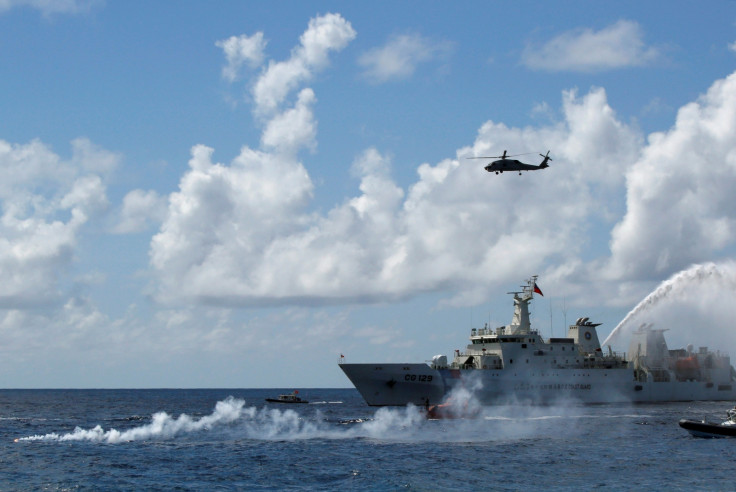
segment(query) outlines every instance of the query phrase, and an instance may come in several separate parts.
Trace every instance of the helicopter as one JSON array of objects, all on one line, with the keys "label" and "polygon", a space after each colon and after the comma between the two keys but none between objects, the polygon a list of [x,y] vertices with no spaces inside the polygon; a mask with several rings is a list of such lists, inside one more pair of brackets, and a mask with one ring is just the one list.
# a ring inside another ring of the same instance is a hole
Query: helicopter
[{"label": "helicopter", "polygon": [[527,164],[515,159],[508,158],[526,154],[507,155],[506,149],[501,156],[477,157],[469,157],[475,159],[499,159],[492,162],[485,166],[485,170],[489,172],[502,173],[505,171],[519,171],[519,175],[521,175],[522,171],[531,171],[543,169],[549,167],[547,163],[553,160],[549,155],[549,149],[546,155],[539,154],[544,160],[538,165]]}]

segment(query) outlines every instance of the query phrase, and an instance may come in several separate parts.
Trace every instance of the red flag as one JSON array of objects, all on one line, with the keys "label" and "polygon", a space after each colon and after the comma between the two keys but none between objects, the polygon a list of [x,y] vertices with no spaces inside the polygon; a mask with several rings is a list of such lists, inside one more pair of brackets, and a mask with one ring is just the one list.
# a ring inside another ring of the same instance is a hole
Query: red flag
[{"label": "red flag", "polygon": [[539,295],[543,296],[543,294],[541,290],[537,285],[538,284],[534,283],[534,290],[533,288],[534,293],[538,293]]}]

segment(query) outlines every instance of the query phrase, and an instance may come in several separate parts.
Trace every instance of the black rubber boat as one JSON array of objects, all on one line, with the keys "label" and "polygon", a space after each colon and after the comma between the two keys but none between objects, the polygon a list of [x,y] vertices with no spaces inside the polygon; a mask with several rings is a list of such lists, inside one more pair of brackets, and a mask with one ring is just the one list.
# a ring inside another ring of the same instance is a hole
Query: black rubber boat
[{"label": "black rubber boat", "polygon": [[680,427],[688,431],[692,435],[696,437],[711,438],[732,437],[736,437],[736,409],[728,410],[728,420],[721,423],[708,422],[704,420],[700,421],[696,421],[682,418],[679,422]]}]

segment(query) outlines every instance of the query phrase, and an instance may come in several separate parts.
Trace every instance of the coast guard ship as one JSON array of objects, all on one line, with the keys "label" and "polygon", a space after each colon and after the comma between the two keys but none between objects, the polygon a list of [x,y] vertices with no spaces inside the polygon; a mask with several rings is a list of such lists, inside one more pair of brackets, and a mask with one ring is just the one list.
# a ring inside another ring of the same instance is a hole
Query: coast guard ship
[{"label": "coast guard ship", "polygon": [[456,350],[450,363],[445,355],[436,355],[429,363],[340,363],[340,367],[370,406],[395,406],[411,404],[426,406],[441,403],[453,389],[461,385],[471,390],[480,403],[485,405],[519,403],[546,404],[570,400],[583,403],[690,401],[703,400],[736,400],[736,373],[727,354],[711,351],[706,347],[669,350],[662,330],[645,324],[633,333],[628,355],[602,350],[596,329],[599,324],[582,317],[569,327],[567,337],[545,339],[530,325],[529,304],[536,293],[541,294],[534,275],[519,292],[513,292],[514,314],[511,324],[493,329],[488,327],[471,329],[470,342],[464,351]]}]

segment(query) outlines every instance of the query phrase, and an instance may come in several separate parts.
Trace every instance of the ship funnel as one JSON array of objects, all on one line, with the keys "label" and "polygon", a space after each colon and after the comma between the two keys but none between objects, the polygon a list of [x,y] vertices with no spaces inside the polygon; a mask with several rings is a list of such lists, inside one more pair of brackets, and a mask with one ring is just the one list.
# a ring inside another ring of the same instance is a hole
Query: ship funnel
[{"label": "ship funnel", "polygon": [[579,345],[582,351],[586,354],[591,354],[602,355],[599,339],[597,333],[597,327],[601,323],[592,323],[588,322],[589,318],[585,317],[577,320],[575,325],[570,326],[568,330],[568,338],[572,338],[575,343]]}]

